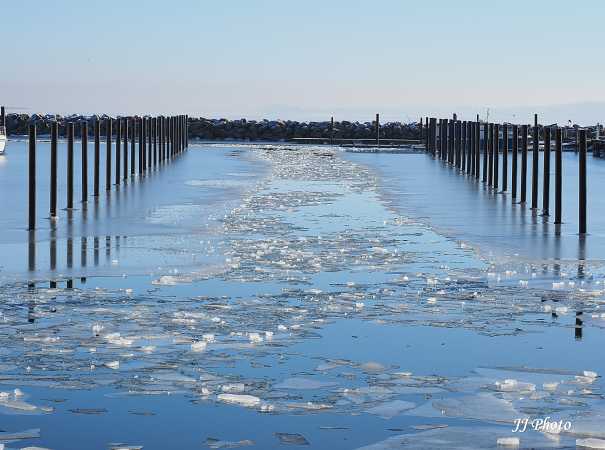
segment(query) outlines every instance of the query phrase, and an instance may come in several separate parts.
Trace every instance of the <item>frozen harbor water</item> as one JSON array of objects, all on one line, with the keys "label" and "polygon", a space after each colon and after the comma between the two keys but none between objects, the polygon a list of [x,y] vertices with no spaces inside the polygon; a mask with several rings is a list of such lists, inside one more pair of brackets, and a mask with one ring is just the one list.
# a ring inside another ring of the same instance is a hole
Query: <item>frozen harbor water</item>
[{"label": "frozen harbor water", "polygon": [[[106,448],[274,448],[293,446],[346,449],[437,448],[501,448],[518,440],[521,448],[575,448],[577,439],[605,440],[604,361],[599,356],[605,338],[604,281],[599,260],[508,254],[506,259],[487,245],[480,226],[477,240],[462,234],[438,232],[444,226],[401,197],[399,182],[410,183],[405,172],[396,177],[397,164],[414,168],[410,173],[431,180],[436,190],[452,182],[446,168],[432,166],[426,155],[390,155],[389,162],[377,164],[366,155],[345,155],[334,149],[273,145],[194,146],[173,166],[100,200],[94,217],[94,204],[57,224],[55,231],[46,223],[36,232],[34,268],[18,194],[18,170],[2,170],[25,159],[16,145],[0,168],[0,183],[13,183],[15,196],[0,195],[0,204],[7,213],[0,221],[7,231],[0,243],[2,254],[0,384],[1,441],[11,448],[33,446],[57,449]],[[544,420],[570,422],[570,429],[513,433],[516,420]],[[51,269],[53,245],[58,251]],[[478,205],[493,200],[477,198]]]}]

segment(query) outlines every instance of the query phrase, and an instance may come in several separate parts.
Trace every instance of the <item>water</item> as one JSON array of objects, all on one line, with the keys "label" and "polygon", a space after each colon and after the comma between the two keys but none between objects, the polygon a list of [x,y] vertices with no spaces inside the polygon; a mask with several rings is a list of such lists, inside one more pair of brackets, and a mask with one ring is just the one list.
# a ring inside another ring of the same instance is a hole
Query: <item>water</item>
[{"label": "water", "polygon": [[[337,149],[273,145],[195,145],[173,164],[73,212],[70,222],[63,211],[55,229],[41,217],[33,254],[25,224],[24,194],[17,187],[24,183],[25,143],[11,142],[0,172],[2,216],[0,318],[3,323],[0,344],[0,411],[6,433],[39,428],[39,437],[24,437],[8,445],[14,449],[29,445],[66,449],[125,447],[152,449],[175,448],[275,448],[287,445],[321,448],[496,448],[498,438],[517,436],[526,448],[574,447],[576,437],[604,438],[605,404],[602,399],[604,361],[598,357],[604,338],[603,285],[596,227],[585,250],[592,258],[579,260],[574,250],[573,232],[562,231],[558,256],[541,224],[524,223],[500,196],[491,196],[425,155],[344,154]],[[547,417],[572,423],[573,429],[561,434],[513,433],[515,419]],[[470,225],[463,211],[477,209],[477,226]],[[438,192],[457,192],[446,202]],[[58,253],[51,268],[53,245]],[[509,247],[506,234],[514,231]]]}]

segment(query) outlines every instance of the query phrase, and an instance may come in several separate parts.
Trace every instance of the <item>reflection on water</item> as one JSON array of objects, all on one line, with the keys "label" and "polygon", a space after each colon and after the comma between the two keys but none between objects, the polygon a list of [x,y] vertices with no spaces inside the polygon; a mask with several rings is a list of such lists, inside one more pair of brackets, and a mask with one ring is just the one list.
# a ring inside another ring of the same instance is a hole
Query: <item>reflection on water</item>
[{"label": "reflection on water", "polygon": [[[562,225],[555,225],[549,216],[543,215],[541,210],[533,210],[522,204],[511,202],[511,193],[496,193],[481,182],[471,177],[460,176],[457,172],[424,154],[346,153],[345,158],[368,165],[376,170],[381,176],[384,195],[394,207],[406,214],[424,221],[447,235],[466,241],[480,248],[483,253],[528,259],[554,258],[577,259],[579,251],[584,253],[583,259],[605,260],[605,196],[599,195],[605,188],[605,160],[594,158],[588,160],[588,234],[584,241],[578,234],[578,156],[567,151],[563,155],[563,204]],[[538,184],[542,187],[543,181],[540,175]],[[530,152],[528,156],[530,166],[532,156]],[[513,164],[507,164],[511,171]]]}]

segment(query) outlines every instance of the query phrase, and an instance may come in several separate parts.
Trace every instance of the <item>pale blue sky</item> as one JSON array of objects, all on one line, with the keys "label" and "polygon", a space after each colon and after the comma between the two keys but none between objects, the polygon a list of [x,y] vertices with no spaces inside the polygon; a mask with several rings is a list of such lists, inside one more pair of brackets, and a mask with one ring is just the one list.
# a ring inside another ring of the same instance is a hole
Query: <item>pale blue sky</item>
[{"label": "pale blue sky", "polygon": [[2,0],[0,24],[4,46],[0,74],[0,102],[13,110],[68,113],[75,112],[146,113],[179,112],[210,117],[320,120],[335,114],[336,119],[370,120],[375,112],[381,112],[384,120],[411,120],[420,115],[441,115],[456,111],[463,116],[483,115],[489,106],[493,120],[530,121],[533,110],[542,114],[545,121],[605,121],[605,93],[601,87],[605,66],[602,50],[604,36],[605,0],[559,1],[389,1],[193,1],[126,0],[82,1]]}]

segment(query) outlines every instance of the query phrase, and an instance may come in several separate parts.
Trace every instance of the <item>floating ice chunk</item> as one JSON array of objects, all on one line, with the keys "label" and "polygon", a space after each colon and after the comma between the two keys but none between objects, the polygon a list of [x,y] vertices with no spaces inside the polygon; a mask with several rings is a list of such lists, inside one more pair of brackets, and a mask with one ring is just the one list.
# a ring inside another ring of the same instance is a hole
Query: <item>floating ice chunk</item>
[{"label": "floating ice chunk", "polygon": [[605,449],[605,440],[593,438],[587,438],[585,439],[577,439],[576,442],[576,447],[585,448],[601,449]]},{"label": "floating ice chunk", "polygon": [[565,306],[561,306],[556,308],[555,307],[555,312],[562,315],[567,313],[569,309]]},{"label": "floating ice chunk", "polygon": [[133,339],[125,338],[120,335],[120,333],[115,332],[117,333],[111,333],[104,336],[104,338],[108,343],[119,346],[124,347],[128,347],[132,345],[134,341]]},{"label": "floating ice chunk", "polygon": [[100,332],[104,329],[104,326],[100,324],[97,323],[92,326],[92,331],[94,336],[99,336]]},{"label": "floating ice chunk", "polygon": [[503,392],[516,392],[535,391],[535,385],[531,383],[527,383],[518,381],[514,379],[506,379],[503,381],[496,381],[495,384],[496,389]]},{"label": "floating ice chunk", "polygon": [[207,334],[203,334],[202,337],[203,341],[208,342],[206,343],[211,343],[215,342],[215,335],[211,333],[205,333]]},{"label": "floating ice chunk", "polygon": [[15,388],[13,392],[15,397],[20,397],[24,395],[24,394],[19,388]]},{"label": "floating ice chunk", "polygon": [[176,285],[178,281],[178,278],[174,276],[170,275],[164,275],[159,278],[160,279],[154,280],[153,279],[152,284],[157,285]]},{"label": "floating ice chunk", "polygon": [[194,352],[203,352],[207,347],[207,342],[203,341],[196,341],[191,344],[191,351]]},{"label": "floating ice chunk", "polygon": [[145,346],[141,347],[141,350],[145,353],[151,353],[155,351],[156,347],[151,345],[147,346]]},{"label": "floating ice chunk", "polygon": [[268,341],[272,340],[274,335],[275,334],[271,331],[266,331],[265,334],[265,339]]},{"label": "floating ice chunk", "polygon": [[302,435],[297,433],[285,433],[277,432],[273,434],[279,439],[281,444],[296,445],[310,445],[306,438]]},{"label": "floating ice chunk", "polygon": [[326,382],[318,380],[306,378],[298,377],[292,377],[294,378],[289,378],[273,386],[277,389],[292,389],[297,390],[318,389],[336,386],[338,384],[331,382]]},{"label": "floating ice chunk", "polygon": [[520,441],[518,437],[503,437],[497,439],[497,446],[514,447],[519,447],[520,443]]},{"label": "floating ice chunk", "polygon": [[411,402],[399,400],[394,400],[368,409],[364,412],[378,416],[385,419],[390,419],[400,414],[404,411],[409,410],[415,408],[415,404]]},{"label": "floating ice chunk", "polygon": [[229,441],[220,440],[213,438],[207,438],[206,443],[207,446],[212,449],[234,448],[238,448],[242,447],[255,445],[255,442],[251,440]]},{"label": "floating ice chunk", "polygon": [[261,399],[253,395],[241,394],[222,393],[217,396],[218,400],[226,403],[235,404],[246,407],[255,407],[261,405]]},{"label": "floating ice chunk", "polygon": [[445,415],[451,417],[461,417],[469,419],[486,420],[501,422],[512,422],[517,419],[523,419],[527,416],[519,412],[515,409],[510,401],[496,397],[495,395],[485,393],[481,393],[477,395],[443,399],[433,402],[433,407],[439,410]]},{"label": "floating ice chunk", "polygon": [[598,374],[596,372],[592,371],[583,371],[583,375],[586,377],[593,378],[597,378]]},{"label": "floating ice chunk", "polygon": [[528,283],[530,283],[526,280],[519,280],[519,285],[522,287],[528,287]]},{"label": "floating ice chunk", "polygon": [[[40,429],[30,429],[19,432],[0,432],[0,441],[10,441],[28,439],[34,439],[40,437]],[[3,446],[5,444],[0,444]]]},{"label": "floating ice chunk", "polygon": [[565,286],[565,282],[552,282],[552,285],[553,289],[563,289]]},{"label": "floating ice chunk", "polygon": [[288,329],[288,327],[284,325],[280,324],[281,325],[277,325],[279,326],[277,327],[279,331],[287,331]]},{"label": "floating ice chunk", "polygon": [[117,361],[113,361],[105,363],[104,365],[109,368],[112,369],[116,370],[119,369],[120,365],[119,361],[115,360]]},{"label": "floating ice chunk", "polygon": [[321,403],[305,402],[302,403],[287,403],[287,407],[294,409],[300,409],[312,411],[316,411],[330,409],[334,406],[327,404]]},{"label": "floating ice chunk", "polygon": [[430,304],[434,304],[438,301],[437,300],[435,297],[431,297],[427,299],[427,303]]},{"label": "floating ice chunk", "polygon": [[552,310],[552,306],[550,305],[544,305],[543,308],[544,312],[551,312]]},{"label": "floating ice chunk", "polygon": [[552,382],[548,383],[543,383],[543,386],[544,390],[549,391],[556,391],[556,390],[559,385],[559,383],[557,382]]},{"label": "floating ice chunk", "polygon": [[222,392],[231,393],[240,393],[245,391],[245,384],[243,383],[229,383],[221,386],[221,388]]},{"label": "floating ice chunk", "polygon": [[261,343],[263,340],[262,336],[258,333],[257,332],[253,332],[248,334],[248,337],[251,343]]},{"label": "floating ice chunk", "polygon": [[386,368],[381,364],[377,362],[367,362],[363,364],[359,367],[365,372],[372,373],[383,372]]}]

